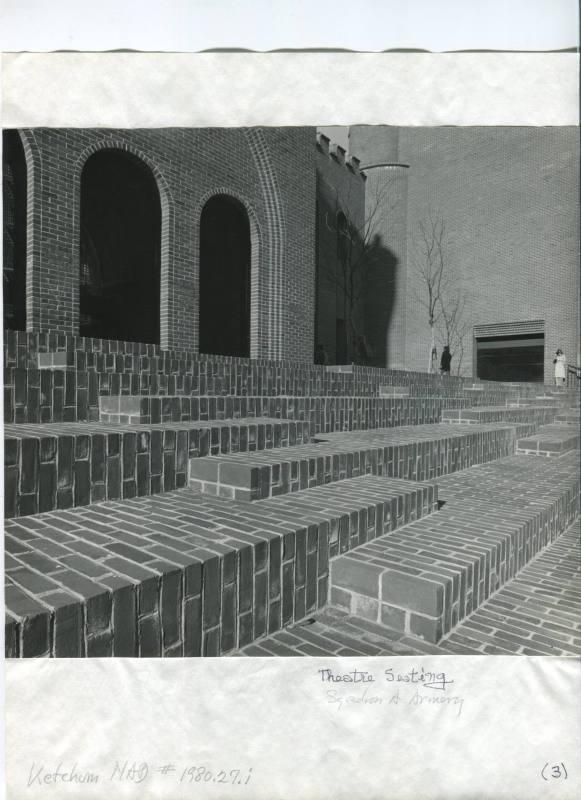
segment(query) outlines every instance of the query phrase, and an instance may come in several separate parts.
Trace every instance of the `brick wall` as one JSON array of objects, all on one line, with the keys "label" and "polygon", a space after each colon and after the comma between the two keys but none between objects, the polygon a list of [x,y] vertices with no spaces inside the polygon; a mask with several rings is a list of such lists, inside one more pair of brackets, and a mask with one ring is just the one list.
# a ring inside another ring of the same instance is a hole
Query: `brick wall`
[{"label": "brick wall", "polygon": [[316,237],[315,204],[316,200],[315,133],[313,128],[270,128],[263,131],[270,151],[273,165],[278,178],[279,198],[284,226],[284,257],[280,279],[281,294],[279,300],[281,311],[278,328],[274,333],[279,346],[275,352],[264,349],[263,355],[283,359],[293,359],[312,362],[314,345]]},{"label": "brick wall", "polygon": [[407,276],[407,194],[408,172],[407,164],[399,159],[399,128],[385,126],[352,126],[349,132],[349,150],[358,158],[367,177],[365,205],[366,220],[379,248],[377,262],[372,270],[366,287],[365,300],[366,329],[375,365],[398,369],[405,369],[406,315],[405,297]]},{"label": "brick wall", "polygon": [[27,330],[78,333],[79,313],[79,216],[81,171],[89,156],[103,147],[129,151],[151,169],[159,191],[162,215],[161,252],[161,344],[167,348],[196,350],[200,214],[207,199],[214,194],[228,193],[241,201],[248,212],[253,233],[251,354],[258,357],[310,359],[313,349],[313,323],[315,204],[314,130],[309,128],[273,129],[169,129],[149,130],[29,129],[21,131],[28,167],[27,275]]},{"label": "brick wall", "polygon": [[[419,222],[431,211],[442,214],[449,236],[449,263],[468,299],[467,317],[470,329],[462,370],[465,375],[473,372],[471,331],[474,325],[533,320],[545,320],[545,382],[553,379],[552,354],[561,346],[571,363],[575,363],[578,345],[579,193],[578,134],[576,128],[401,128],[399,135],[398,159],[410,165],[408,193],[408,261],[413,262]],[[422,314],[418,313],[413,272],[410,266],[405,302],[407,307],[406,366],[410,369],[425,369],[430,336]]]},{"label": "brick wall", "polygon": [[[325,136],[319,134],[316,152],[317,187],[317,320],[316,341],[324,346],[330,363],[340,363],[337,350],[336,331],[336,320],[345,318],[345,296],[341,288],[341,271],[338,255],[338,232],[337,228],[338,214],[343,213],[348,223],[359,229],[363,228],[365,217],[365,179],[354,163],[346,160],[344,150],[328,140]],[[361,305],[357,310],[356,317],[361,326],[363,310]]]}]

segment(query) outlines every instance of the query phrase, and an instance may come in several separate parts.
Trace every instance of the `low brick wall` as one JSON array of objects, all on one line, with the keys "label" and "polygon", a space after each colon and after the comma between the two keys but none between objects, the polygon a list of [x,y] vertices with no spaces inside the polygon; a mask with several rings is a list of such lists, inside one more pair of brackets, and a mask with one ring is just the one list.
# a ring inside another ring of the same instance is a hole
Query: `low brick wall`
[{"label": "low brick wall", "polygon": [[36,514],[55,509],[66,509],[107,500],[123,499],[173,490],[187,485],[189,459],[205,455],[229,452],[250,451],[267,447],[283,447],[309,441],[308,423],[253,419],[182,426],[141,429],[137,426],[75,425],[64,424],[57,429],[40,426],[7,426],[5,430],[5,514],[6,518]]}]

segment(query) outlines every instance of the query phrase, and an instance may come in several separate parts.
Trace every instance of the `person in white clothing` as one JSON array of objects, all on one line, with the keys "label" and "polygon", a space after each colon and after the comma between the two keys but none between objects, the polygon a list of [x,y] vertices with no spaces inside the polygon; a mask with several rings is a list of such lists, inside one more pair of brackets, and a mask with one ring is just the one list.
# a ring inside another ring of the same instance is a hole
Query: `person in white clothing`
[{"label": "person in white clothing", "polygon": [[553,360],[554,366],[554,370],[555,384],[558,386],[565,385],[566,379],[566,358],[561,349],[558,349]]}]

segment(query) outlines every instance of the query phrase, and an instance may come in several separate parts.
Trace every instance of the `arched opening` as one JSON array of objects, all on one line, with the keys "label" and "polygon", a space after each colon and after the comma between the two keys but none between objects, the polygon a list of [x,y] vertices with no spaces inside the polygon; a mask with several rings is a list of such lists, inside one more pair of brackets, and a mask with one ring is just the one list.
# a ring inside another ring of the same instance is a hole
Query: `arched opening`
[{"label": "arched opening", "polygon": [[4,130],[2,144],[3,152],[2,163],[3,185],[3,302],[4,328],[10,330],[26,330],[26,246],[27,224],[27,173],[25,155],[21,139],[17,130]]},{"label": "arched opening", "polygon": [[243,205],[235,199],[226,195],[216,195],[208,200],[202,211],[200,225],[200,256],[199,349],[201,353],[248,357],[250,353],[250,306],[251,246],[249,217]]},{"label": "arched opening", "polygon": [[80,298],[80,335],[98,338],[159,344],[160,328],[160,308],[161,206],[158,188],[152,172],[141,160],[126,152],[113,149],[104,149],[92,155],[84,166],[81,178]]}]

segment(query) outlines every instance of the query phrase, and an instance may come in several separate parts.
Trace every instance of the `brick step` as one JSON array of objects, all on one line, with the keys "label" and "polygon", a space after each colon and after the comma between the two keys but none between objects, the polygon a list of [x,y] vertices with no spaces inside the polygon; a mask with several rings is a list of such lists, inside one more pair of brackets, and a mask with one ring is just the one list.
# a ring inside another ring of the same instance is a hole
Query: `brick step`
[{"label": "brick step", "polygon": [[520,396],[517,392],[505,390],[501,391],[492,391],[487,388],[477,392],[467,391],[460,386],[456,387],[449,387],[445,385],[420,385],[398,386],[380,385],[379,390],[379,397],[409,397],[415,399],[421,398],[428,399],[439,399],[453,407],[467,407],[486,405],[504,405],[519,401]]},{"label": "brick step", "polygon": [[517,407],[534,406],[539,406],[560,408],[560,403],[555,397],[541,395],[534,397],[518,397],[515,402],[507,401],[506,405]]},{"label": "brick step", "polygon": [[430,425],[318,436],[316,443],[278,450],[263,451],[249,455],[241,454],[192,459],[190,463],[190,485],[204,493],[240,500],[253,501],[294,492],[360,475],[376,474],[412,480],[431,480],[440,475],[513,453],[515,434],[513,427],[479,426],[469,431],[459,431],[457,426],[443,425]]},{"label": "brick step", "polygon": [[327,604],[329,558],[432,512],[437,502],[437,487],[366,475],[337,485],[313,488],[297,496],[269,499],[259,506],[207,497],[188,488],[167,494],[7,521],[6,526],[6,656],[215,656],[232,651],[307,616]]},{"label": "brick step", "polygon": [[557,400],[562,401],[576,401],[579,397],[579,391],[575,389],[571,389],[567,387],[553,387],[545,387],[545,396],[551,396]]},{"label": "brick step", "polygon": [[517,439],[517,453],[555,457],[560,456],[570,451],[579,449],[581,439],[578,426],[564,424],[555,424],[541,427],[534,435]]},{"label": "brick step", "polygon": [[454,422],[467,424],[497,422],[527,422],[539,425],[547,424],[553,421],[558,411],[555,406],[527,405],[521,406],[509,406],[475,407],[463,409],[443,409],[442,414],[442,422],[450,423]]},{"label": "brick step", "polygon": [[533,403],[537,401],[550,402],[557,404],[561,403],[562,399],[561,397],[550,394],[540,394],[533,398],[527,398],[527,401],[533,402]]},{"label": "brick step", "polygon": [[[517,457],[481,467],[439,481],[439,498],[444,504],[440,511],[428,519],[417,521],[335,558],[331,561],[330,594],[331,604],[394,630],[413,635],[435,643],[475,610],[494,592],[518,573],[531,559],[570,525],[579,513],[579,473],[576,458],[568,455],[566,463],[549,462],[539,471],[539,461]],[[495,487],[505,485],[507,473],[510,477],[504,491],[495,494]],[[480,486],[480,497],[474,487]]]},{"label": "brick step", "polygon": [[187,486],[189,459],[230,452],[252,452],[259,449],[290,446],[310,441],[309,424],[305,422],[263,418],[252,418],[223,421],[161,424],[147,426],[96,423],[58,423],[43,425],[5,425],[5,516],[9,518],[110,500],[153,494]]},{"label": "brick step", "polygon": [[397,631],[332,606],[319,611],[309,619],[290,626],[242,649],[237,655],[254,657],[291,656],[358,656],[501,655],[555,656],[579,658],[581,654],[581,573],[580,546],[581,520],[577,520],[551,544],[531,560],[519,573],[496,592],[472,614],[459,624],[436,645],[401,631]]},{"label": "brick step", "polygon": [[564,413],[558,414],[555,418],[555,422],[579,426],[581,419],[581,411],[578,409],[570,409]]},{"label": "brick step", "polygon": [[[156,423],[237,419],[243,417],[263,417],[301,420],[311,422],[311,433],[364,429],[439,422],[444,402],[442,398],[386,398],[354,396],[310,397],[183,396],[118,395],[99,397],[100,421],[111,423],[151,424]],[[447,399],[446,404],[453,402],[462,405],[462,400],[451,401]]]},{"label": "brick step", "polygon": [[401,386],[379,385],[379,397],[410,397],[410,387]]},{"label": "brick step", "polygon": [[[226,404],[238,402],[247,407],[246,416],[251,416],[252,403],[266,416],[278,416],[277,408],[282,407],[281,415],[285,418],[284,403],[301,413],[302,404],[314,420],[323,414],[325,424],[348,424],[350,415],[361,426],[400,424],[420,424],[438,420],[444,401],[442,397],[378,398],[376,384],[322,385],[306,380],[257,380],[199,375],[195,378],[189,375],[115,374],[69,370],[30,370],[9,367],[5,372],[4,423],[9,424],[97,421],[100,417],[100,403],[104,413],[113,415],[108,421],[118,421],[120,416],[151,416],[152,402],[156,413],[156,402],[169,398],[171,402],[183,404],[184,413],[196,418],[196,403],[215,402],[217,419],[221,412],[226,419]],[[467,401],[461,398],[451,398],[446,405],[464,405]]]},{"label": "brick step", "polygon": [[352,365],[326,367],[303,362],[200,354],[191,350],[167,350],[158,345],[83,337],[53,332],[4,331],[4,366],[37,370],[40,364],[44,371],[64,366],[81,371],[90,369],[102,372],[117,370],[121,372],[179,374],[189,371],[210,376],[239,374],[253,377],[257,369],[267,376],[276,374],[277,378],[294,373],[303,376],[324,376],[331,381],[352,377],[368,383],[403,385],[469,385],[484,386],[499,390],[538,391],[539,383],[512,383],[478,380],[453,376],[444,377],[438,373],[431,373]]}]

